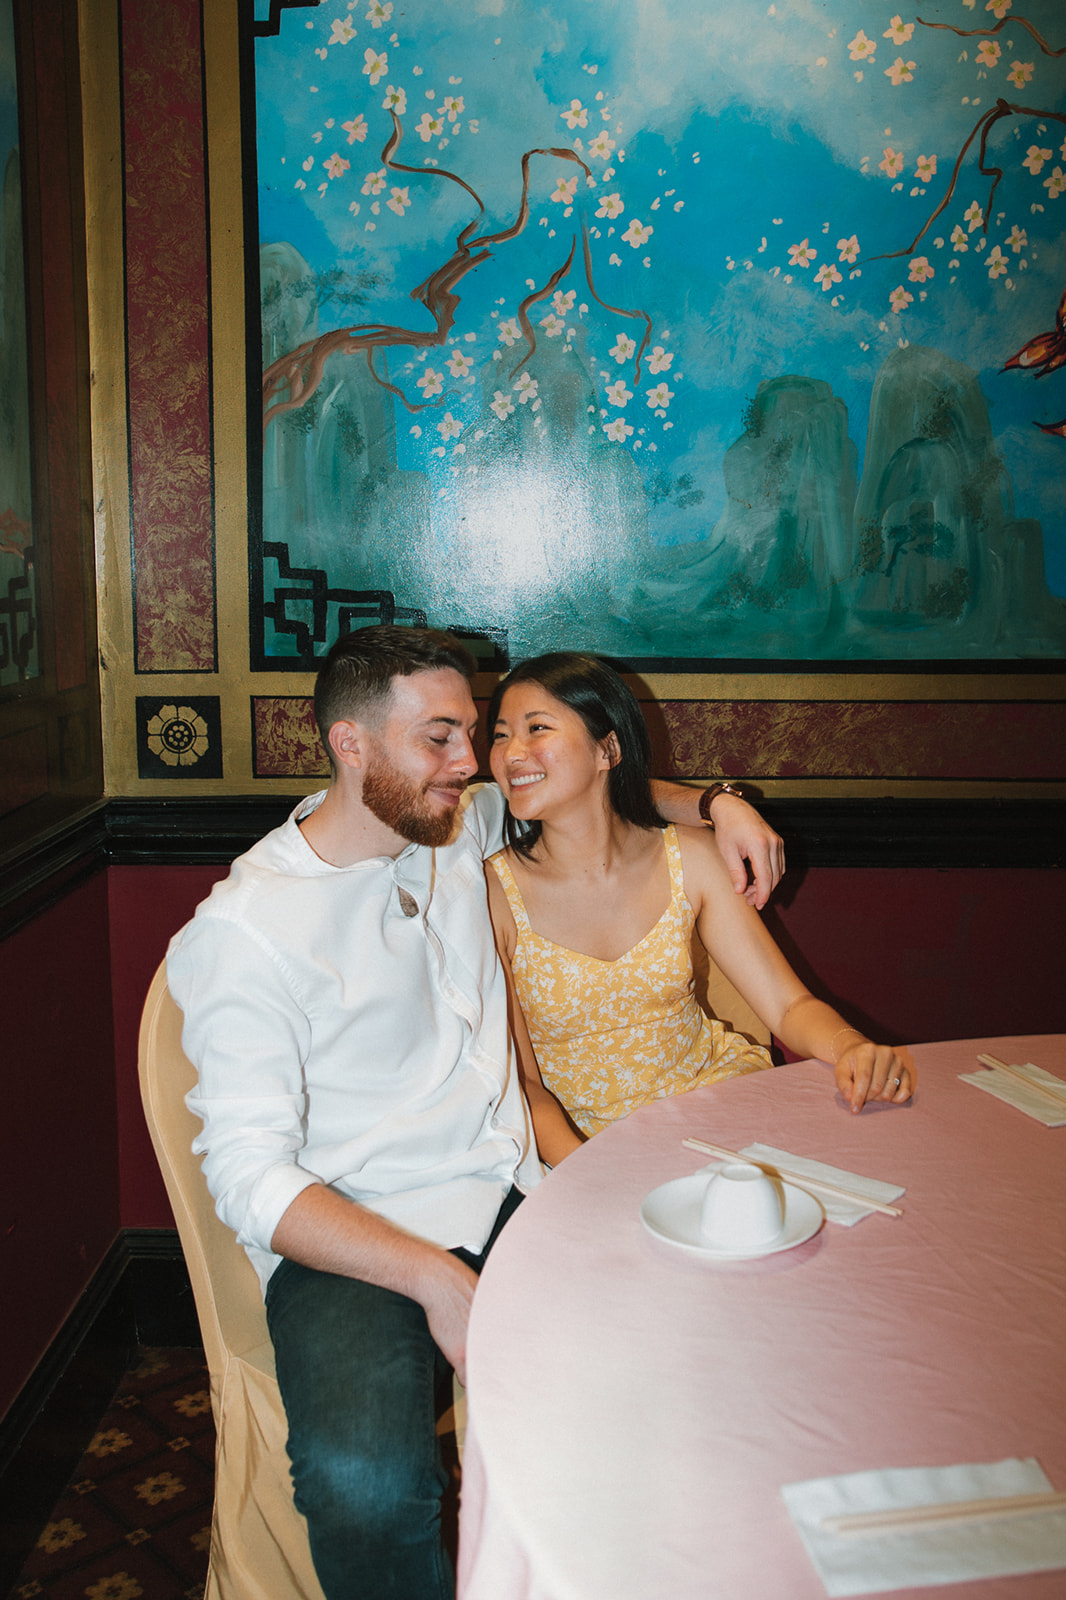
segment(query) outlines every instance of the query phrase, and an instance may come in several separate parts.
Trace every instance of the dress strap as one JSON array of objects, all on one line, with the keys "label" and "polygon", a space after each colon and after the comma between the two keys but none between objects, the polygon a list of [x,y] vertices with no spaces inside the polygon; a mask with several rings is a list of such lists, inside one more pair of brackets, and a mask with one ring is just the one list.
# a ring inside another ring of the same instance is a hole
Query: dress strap
[{"label": "dress strap", "polygon": [[670,873],[673,899],[684,895],[683,863],[676,828],[673,824],[668,824],[663,833]]},{"label": "dress strap", "polygon": [[522,896],[510,866],[506,859],[506,850],[501,850],[489,858],[488,863],[495,872],[503,888],[518,929],[525,934],[532,932]]}]

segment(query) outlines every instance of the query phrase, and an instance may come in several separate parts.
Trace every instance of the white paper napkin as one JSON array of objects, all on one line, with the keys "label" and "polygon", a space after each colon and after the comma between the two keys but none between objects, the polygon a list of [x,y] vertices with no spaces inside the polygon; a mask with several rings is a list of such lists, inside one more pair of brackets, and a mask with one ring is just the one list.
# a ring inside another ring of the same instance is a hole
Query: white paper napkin
[{"label": "white paper napkin", "polygon": [[1053,1091],[1061,1102],[1061,1109],[1044,1093],[1031,1090],[1015,1076],[991,1068],[982,1068],[975,1072],[959,1074],[961,1080],[984,1090],[1049,1127],[1066,1126],[1066,1082],[1032,1063],[1017,1066],[1035,1084],[1044,1084]]},{"label": "white paper napkin", "polygon": [[1066,1568],[1066,1511],[984,1521],[970,1520],[858,1537],[821,1530],[824,1518],[853,1512],[908,1508],[968,1499],[1046,1492],[1054,1488],[1036,1460],[1009,1459],[991,1463],[862,1472],[786,1485],[781,1489],[787,1508],[829,1596],[866,1595],[907,1588]]},{"label": "white paper napkin", "polygon": [[[872,1179],[757,1143],[749,1145],[739,1153],[767,1165],[786,1168],[790,1172],[813,1179],[821,1179],[856,1192],[881,1203],[890,1203],[905,1192],[903,1187]],[[872,1214],[872,1208],[835,1197],[820,1190],[812,1190],[824,1209],[828,1220],[849,1226]]]}]

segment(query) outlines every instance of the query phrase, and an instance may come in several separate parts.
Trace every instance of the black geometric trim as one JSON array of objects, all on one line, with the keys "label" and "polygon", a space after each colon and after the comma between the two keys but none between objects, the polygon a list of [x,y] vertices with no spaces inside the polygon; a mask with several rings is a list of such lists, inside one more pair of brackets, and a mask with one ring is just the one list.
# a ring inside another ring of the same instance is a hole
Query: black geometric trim
[{"label": "black geometric trim", "polygon": [[251,31],[254,36],[261,37],[276,36],[280,30],[281,13],[289,9],[316,8],[321,0],[270,0],[270,8],[267,21],[254,21],[254,0],[246,0],[249,12],[252,14]]},{"label": "black geometric trim", "polygon": [[[275,587],[272,601],[264,602],[263,613],[273,622],[276,633],[295,637],[299,657],[315,661],[315,643],[326,643],[329,603],[338,605],[338,638],[350,632],[356,618],[389,625],[397,622],[426,627],[426,613],[420,609],[397,606],[394,595],[388,590],[357,590],[329,587],[326,572],[316,568],[294,568],[290,563],[288,546],[284,542],[264,541],[263,556],[277,561],[280,578],[286,582],[302,583],[310,588]],[[311,625],[287,614],[286,605],[289,601],[312,605]]]}]

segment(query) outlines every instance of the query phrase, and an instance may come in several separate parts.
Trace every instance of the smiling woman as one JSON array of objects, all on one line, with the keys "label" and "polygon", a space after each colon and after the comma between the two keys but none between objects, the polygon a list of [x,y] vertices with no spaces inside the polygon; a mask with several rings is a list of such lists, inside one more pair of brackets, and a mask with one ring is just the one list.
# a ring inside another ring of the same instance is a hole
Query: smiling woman
[{"label": "smiling woman", "polygon": [[[802,985],[743,896],[737,894],[712,837],[705,830],[667,825],[656,809],[648,781],[648,736],[639,707],[624,682],[607,664],[585,654],[557,653],[526,662],[501,682],[488,709],[492,771],[507,800],[506,849],[490,859],[487,877],[497,944],[513,985],[515,1041],[532,1099],[549,1090],[558,1098],[582,1135],[592,1134],[651,1100],[771,1066],[766,1051],[702,1012],[696,999],[693,970],[694,935],[767,1026],[799,1056],[819,1056],[835,1066],[835,1082],[855,1112],[869,1099],[905,1101],[913,1090],[913,1068],[907,1053],[874,1044]],[[565,1144],[550,1150],[541,1142],[543,1157],[554,1162],[569,1152]]]}]

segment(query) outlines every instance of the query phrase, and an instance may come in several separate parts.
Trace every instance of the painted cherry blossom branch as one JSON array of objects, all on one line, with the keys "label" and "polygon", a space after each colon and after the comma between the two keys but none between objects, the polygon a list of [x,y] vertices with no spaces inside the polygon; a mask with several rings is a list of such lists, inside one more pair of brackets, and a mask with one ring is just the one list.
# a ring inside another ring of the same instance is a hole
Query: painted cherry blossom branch
[{"label": "painted cherry blossom branch", "polygon": [[954,32],[961,37],[985,36],[997,34],[1007,26],[1021,26],[1027,30],[1044,53],[1051,57],[1058,57],[1066,54],[1066,46],[1056,50],[1051,48],[1028,20],[1020,15],[1009,18],[1005,17],[993,25],[971,30],[964,30],[951,24],[936,22],[928,22],[919,17],[915,18],[919,24],[930,29],[941,29]]},{"label": "painted cherry blossom branch", "polygon": [[639,383],[641,374],[641,360],[650,340],[652,323],[650,315],[642,310],[631,310],[610,305],[600,297],[596,290],[593,279],[590,241],[587,227],[583,226],[582,231],[584,260],[587,283],[591,297],[606,310],[618,315],[642,320],[645,325],[645,330],[635,358],[634,380]]},{"label": "painted cherry blossom branch", "polygon": [[379,384],[400,399],[411,413],[423,409],[426,402],[414,403],[375,371],[372,354],[376,348],[402,346],[425,348],[443,345],[455,323],[455,314],[461,302],[455,288],[471,269],[492,256],[492,246],[508,242],[524,230],[529,216],[530,161],[535,156],[544,155],[575,162],[590,177],[590,168],[571,150],[557,146],[526,151],[521,160],[522,186],[517,219],[502,231],[471,238],[484,211],[484,204],[472,187],[456,174],[444,169],[415,168],[393,160],[404,134],[399,117],[392,111],[393,131],[382,152],[382,162],[391,170],[443,178],[458,185],[474,199],[478,214],[457,234],[454,253],[412,292],[409,297],[425,306],[434,322],[433,330],[421,330],[381,322],[352,325],[315,337],[276,359],[263,372],[264,429],[275,418],[304,405],[318,389],[330,354],[364,352],[370,373]]},{"label": "painted cherry blossom branch", "polygon": [[996,188],[1004,175],[1002,168],[986,165],[988,136],[993,126],[1004,117],[1015,114],[1031,116],[1043,120],[1057,120],[1066,124],[1066,113],[1062,113],[1012,104],[999,97],[995,106],[981,116],[966,139],[955,162],[945,195],[908,246],[866,258],[867,263],[877,260],[895,258],[912,254],[918,243],[949,204],[955,191],[963,161],[975,138],[980,134],[978,166],[981,173],[993,179],[984,213],[981,230],[987,235],[989,217]]},{"label": "painted cherry blossom branch", "polygon": [[545,285],[532,291],[519,305],[516,313],[518,322],[527,341],[527,351],[508,375],[512,380],[527,364],[535,352],[536,346],[536,335],[528,315],[528,308],[546,298],[568,274],[571,266],[576,248],[576,237],[574,237],[565,263],[552,274]]}]

